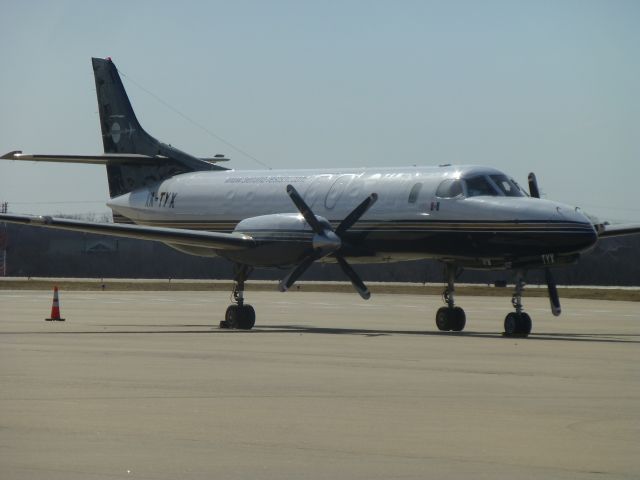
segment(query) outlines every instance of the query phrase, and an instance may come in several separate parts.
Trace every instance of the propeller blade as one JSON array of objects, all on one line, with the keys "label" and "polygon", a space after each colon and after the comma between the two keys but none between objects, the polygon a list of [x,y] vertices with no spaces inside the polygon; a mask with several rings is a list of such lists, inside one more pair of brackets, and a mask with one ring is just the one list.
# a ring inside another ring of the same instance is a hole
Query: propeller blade
[{"label": "propeller blade", "polygon": [[535,175],[532,171],[528,176],[528,182],[529,186],[530,196],[536,198],[540,198],[540,195],[537,180]]},{"label": "propeller blade", "polygon": [[[289,289],[297,280],[311,265],[315,261],[327,254],[340,248],[340,235],[353,226],[368,209],[377,201],[378,195],[373,193],[357,206],[340,224],[335,232],[322,225],[315,216],[310,208],[292,185],[287,185],[286,190],[295,205],[316,234],[313,240],[327,240],[328,247],[334,247],[328,252],[321,253],[321,247],[315,252],[303,259],[279,284],[279,290],[283,292]],[[342,256],[336,254],[336,258],[341,268],[361,297],[366,300],[370,298],[370,292],[358,275]],[[326,237],[330,234],[337,238]]]},{"label": "propeller blade", "polygon": [[314,255],[309,255],[283,279],[280,281],[278,289],[282,292],[287,291],[295,282],[311,265],[316,259]]},{"label": "propeller blade", "polygon": [[373,193],[362,202],[340,223],[335,232],[339,236],[354,225],[360,218],[360,217],[366,213],[373,204],[377,201],[378,197],[377,193]]},{"label": "propeller blade", "polygon": [[363,299],[368,300],[371,296],[370,292],[364,283],[353,269],[342,256],[336,254],[336,258],[341,268],[350,280],[352,284],[356,290]]},{"label": "propeller blade", "polygon": [[314,231],[315,233],[320,234],[324,233],[325,228],[322,226],[306,203],[302,198],[295,188],[291,185],[287,185],[286,189],[287,193],[290,197],[297,208]]},{"label": "propeller blade", "polygon": [[550,300],[551,311],[554,316],[559,316],[561,313],[561,308],[559,296],[554,278],[553,277],[549,268],[545,268],[545,277],[548,289],[549,300]]}]

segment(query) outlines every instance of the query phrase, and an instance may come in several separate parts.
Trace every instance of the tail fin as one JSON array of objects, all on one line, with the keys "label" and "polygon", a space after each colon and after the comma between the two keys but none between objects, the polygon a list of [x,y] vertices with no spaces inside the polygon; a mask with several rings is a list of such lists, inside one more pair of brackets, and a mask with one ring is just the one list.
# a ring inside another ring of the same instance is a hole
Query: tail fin
[{"label": "tail fin", "polygon": [[104,59],[92,58],[98,103],[104,150],[105,153],[128,153],[154,156],[159,154],[158,148],[159,142],[143,130],[136,117],[117,70],[110,58]]},{"label": "tail fin", "polygon": [[204,170],[225,170],[225,169],[190,155],[164,143],[160,142],[144,131],[136,117],[117,70],[110,58],[105,59],[91,58],[94,73],[103,143],[105,153],[128,154],[137,154],[157,158],[156,164],[130,162],[126,163],[120,162],[107,165],[107,172],[111,198],[146,186],[180,173]]}]

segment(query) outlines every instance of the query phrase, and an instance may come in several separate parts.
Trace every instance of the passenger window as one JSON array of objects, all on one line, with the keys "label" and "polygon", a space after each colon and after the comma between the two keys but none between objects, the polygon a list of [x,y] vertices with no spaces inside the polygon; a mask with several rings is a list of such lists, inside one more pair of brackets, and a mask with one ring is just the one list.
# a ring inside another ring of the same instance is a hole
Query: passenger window
[{"label": "passenger window", "polygon": [[497,196],[497,193],[487,179],[483,176],[478,176],[472,178],[466,179],[467,191],[468,197],[479,196]]},{"label": "passenger window", "polygon": [[436,196],[440,198],[453,198],[458,196],[463,193],[461,184],[460,180],[454,179],[445,179],[439,186],[436,192]]},{"label": "passenger window", "polygon": [[422,183],[416,183],[412,188],[409,195],[408,199],[408,203],[412,204],[416,203],[417,199],[422,187]]}]

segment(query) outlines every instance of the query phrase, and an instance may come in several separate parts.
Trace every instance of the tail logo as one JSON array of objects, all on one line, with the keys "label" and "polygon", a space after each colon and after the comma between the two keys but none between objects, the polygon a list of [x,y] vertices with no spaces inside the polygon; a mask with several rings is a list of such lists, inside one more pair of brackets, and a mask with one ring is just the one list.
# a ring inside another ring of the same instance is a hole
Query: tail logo
[{"label": "tail logo", "polygon": [[120,125],[116,122],[114,122],[111,126],[111,137],[113,141],[115,144],[119,143],[121,136],[121,129]]}]

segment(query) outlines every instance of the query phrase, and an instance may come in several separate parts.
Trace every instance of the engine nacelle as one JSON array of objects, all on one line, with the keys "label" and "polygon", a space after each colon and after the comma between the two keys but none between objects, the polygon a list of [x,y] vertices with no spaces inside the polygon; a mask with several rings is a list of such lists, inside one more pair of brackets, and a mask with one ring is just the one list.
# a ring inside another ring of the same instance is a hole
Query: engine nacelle
[{"label": "engine nacelle", "polygon": [[280,214],[271,214],[247,218],[239,222],[235,227],[234,232],[250,235],[255,238],[259,238],[263,235],[269,235],[275,232],[305,232],[310,235],[312,234],[311,228],[307,223],[302,215],[298,213],[282,213]]},{"label": "engine nacelle", "polygon": [[[314,249],[314,241],[318,242],[317,236],[300,213],[281,213],[247,218],[238,223],[233,232],[245,234],[250,236],[256,240],[258,246],[246,251],[233,251],[225,252],[224,256],[233,260],[255,266],[272,266],[285,267],[297,264]],[[330,231],[330,225],[327,219],[317,216],[318,221]]]}]

